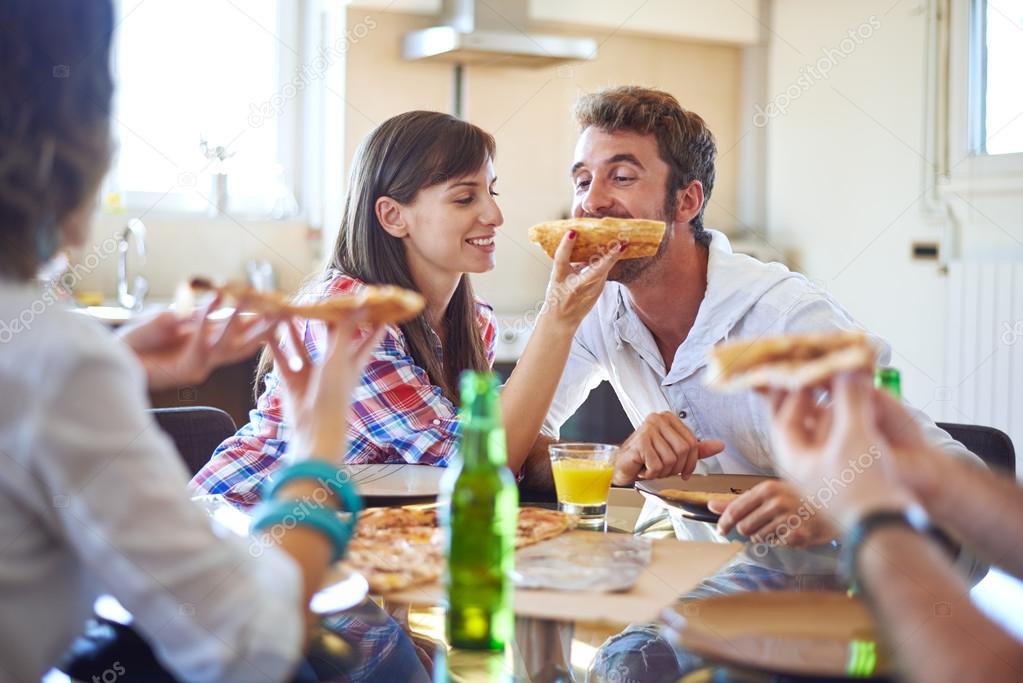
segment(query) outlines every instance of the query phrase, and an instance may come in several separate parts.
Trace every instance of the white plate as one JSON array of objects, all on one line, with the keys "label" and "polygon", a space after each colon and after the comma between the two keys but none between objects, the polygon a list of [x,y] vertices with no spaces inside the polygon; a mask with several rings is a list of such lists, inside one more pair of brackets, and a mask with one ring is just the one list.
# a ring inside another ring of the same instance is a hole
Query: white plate
[{"label": "white plate", "polygon": [[369,498],[377,497],[396,498],[423,498],[436,497],[439,493],[439,482],[447,468],[422,465],[396,464],[353,464],[342,466],[349,473],[361,496]]},{"label": "white plate", "polygon": [[635,488],[649,498],[653,498],[666,507],[680,510],[685,517],[699,521],[716,523],[719,516],[709,511],[706,506],[679,502],[663,498],[660,493],[663,489],[678,489],[686,491],[712,492],[723,493],[745,491],[759,483],[774,478],[756,475],[724,474],[695,474],[685,481],[680,476],[675,476],[649,480],[640,480],[635,483]]}]

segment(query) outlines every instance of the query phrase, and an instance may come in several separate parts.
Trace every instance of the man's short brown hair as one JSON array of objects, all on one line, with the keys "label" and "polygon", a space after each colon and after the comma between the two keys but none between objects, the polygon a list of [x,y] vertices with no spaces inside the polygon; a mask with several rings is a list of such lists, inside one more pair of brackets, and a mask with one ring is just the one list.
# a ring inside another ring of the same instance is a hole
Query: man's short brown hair
[{"label": "man's short brown hair", "polygon": [[620,86],[585,95],[578,100],[573,111],[582,130],[591,126],[606,132],[626,130],[644,135],[655,134],[660,156],[669,167],[665,213],[670,216],[676,209],[676,192],[697,179],[704,189],[704,202],[691,224],[694,237],[699,244],[708,245],[712,236],[703,229],[703,212],[712,192],[715,174],[716,145],[712,134],[700,116],[682,108],[675,97],[663,91],[635,86]]}]

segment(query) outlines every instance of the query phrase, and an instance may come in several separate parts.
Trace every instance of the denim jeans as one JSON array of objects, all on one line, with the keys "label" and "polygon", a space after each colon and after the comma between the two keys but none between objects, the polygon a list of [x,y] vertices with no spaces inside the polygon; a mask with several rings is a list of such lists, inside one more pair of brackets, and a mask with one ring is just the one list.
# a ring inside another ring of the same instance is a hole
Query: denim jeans
[{"label": "denim jeans", "polygon": [[[685,675],[708,665],[699,656],[672,643],[662,635],[662,625],[655,623],[631,625],[624,631],[609,638],[598,650],[587,674],[587,683],[650,683],[673,682]],[[680,605],[687,601],[746,591],[811,590],[837,591],[844,590],[844,584],[836,576],[829,574],[794,575],[780,570],[747,563],[738,563],[705,580],[695,589],[680,600]]]},{"label": "denim jeans", "polygon": [[[420,661],[411,640],[399,625],[380,611],[380,623],[374,623],[366,638],[352,643],[351,657],[318,656],[313,651],[301,662],[290,683],[360,683],[374,681],[399,681],[413,683],[429,683],[430,677]],[[146,640],[131,627],[97,617],[90,621],[84,632],[74,643],[59,669],[75,680],[88,681],[101,676],[117,662],[124,673],[118,677],[119,683],[177,683],[156,658]],[[352,621],[344,615],[323,620],[322,628],[343,638]]]}]

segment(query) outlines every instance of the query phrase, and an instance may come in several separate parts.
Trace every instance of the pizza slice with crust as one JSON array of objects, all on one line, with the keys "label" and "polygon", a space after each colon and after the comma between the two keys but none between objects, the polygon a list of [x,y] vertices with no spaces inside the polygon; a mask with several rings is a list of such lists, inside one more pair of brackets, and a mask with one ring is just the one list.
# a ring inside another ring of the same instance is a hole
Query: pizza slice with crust
[{"label": "pizza slice with crust", "polygon": [[575,230],[577,234],[570,261],[581,264],[606,253],[611,248],[621,243],[628,243],[628,249],[620,258],[625,259],[648,257],[656,254],[666,230],[666,224],[661,221],[607,217],[600,218],[582,217],[541,223],[530,228],[528,234],[529,239],[541,246],[552,259],[564,235],[571,230]]},{"label": "pizza slice with crust", "polygon": [[329,322],[339,320],[356,308],[366,311],[366,322],[370,324],[400,324],[413,318],[425,308],[425,300],[419,293],[390,285],[367,285],[354,294],[337,295],[315,302],[303,304],[292,303],[282,293],[257,290],[244,283],[230,282],[218,285],[206,278],[197,277],[179,286],[176,301],[176,309],[184,314],[195,309],[196,294],[211,292],[218,293],[224,303],[230,305],[244,305],[244,310],[265,314],[281,314]]},{"label": "pizza slice with crust", "polygon": [[718,344],[710,351],[707,373],[707,385],[724,392],[763,388],[793,390],[822,383],[838,373],[859,369],[873,370],[877,360],[877,351],[862,331],[838,331],[825,333],[763,337],[750,340],[738,340]]}]

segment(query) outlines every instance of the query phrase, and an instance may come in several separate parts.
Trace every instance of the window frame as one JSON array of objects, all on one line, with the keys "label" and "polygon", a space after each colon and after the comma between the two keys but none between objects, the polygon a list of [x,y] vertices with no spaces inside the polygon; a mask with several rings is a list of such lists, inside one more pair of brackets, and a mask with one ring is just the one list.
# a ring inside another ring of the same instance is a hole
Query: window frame
[{"label": "window frame", "polygon": [[[301,123],[304,103],[302,97],[296,97],[289,107],[285,107],[278,115],[277,148],[278,162],[283,167],[288,186],[298,201],[298,214],[277,219],[249,204],[229,204],[228,217],[268,221],[279,220],[289,222],[304,219],[306,210],[301,191],[305,166],[304,138]],[[120,205],[110,207],[102,200],[99,209],[106,213],[142,214],[159,217],[208,220],[216,215],[216,209],[211,203],[201,207],[188,188],[194,187],[198,179],[188,172],[180,174],[176,187],[164,193],[116,188],[121,194]],[[281,38],[277,43],[277,68],[275,92],[280,92],[292,79],[303,61],[302,43],[304,12],[303,3],[286,0],[277,0],[278,23]],[[115,36],[111,59],[111,69],[116,80],[119,72],[120,46]],[[115,160],[108,172],[108,178],[116,178],[118,173],[115,150]],[[117,100],[121,93],[115,93],[114,128],[119,127]],[[119,8],[122,0],[114,0],[115,8]],[[109,186],[104,182],[104,196]],[[287,45],[294,46],[295,52],[288,49]]]},{"label": "window frame", "polygon": [[949,158],[943,174],[956,191],[1005,193],[1023,191],[1023,152],[989,155],[985,149],[985,124],[984,105],[986,72],[984,54],[987,0],[949,0],[947,5],[949,46],[948,65],[949,72],[947,133]]}]

